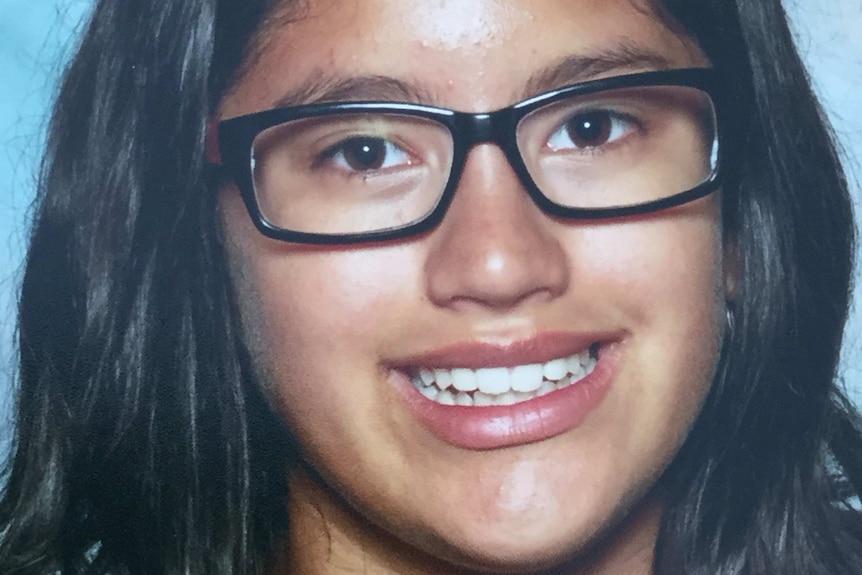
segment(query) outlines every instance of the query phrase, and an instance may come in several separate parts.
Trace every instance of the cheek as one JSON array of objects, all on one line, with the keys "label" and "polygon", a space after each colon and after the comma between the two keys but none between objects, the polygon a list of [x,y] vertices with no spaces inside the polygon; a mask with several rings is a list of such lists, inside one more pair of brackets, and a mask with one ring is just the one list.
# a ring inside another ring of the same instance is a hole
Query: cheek
[{"label": "cheek", "polygon": [[712,312],[711,306],[722,293],[722,257],[720,229],[715,220],[704,216],[669,221],[657,219],[595,228],[582,243],[583,260],[589,268],[583,270],[583,281],[607,286],[628,296],[616,299],[617,304],[624,306],[638,316],[650,313],[655,306],[668,306],[672,310],[668,318]]},{"label": "cheek", "polygon": [[[722,237],[717,203],[713,199],[665,214],[661,217],[632,223],[597,227],[584,249],[591,255],[586,259],[591,267],[582,271],[593,292],[602,294],[616,313],[624,314],[636,346],[631,347],[642,355],[638,363],[650,370],[690,370],[691,374],[710,372],[715,363],[723,323],[724,293]],[[668,380],[667,387],[674,387],[669,382],[680,381],[676,386],[684,386],[686,379],[678,376]],[[707,376],[699,388],[709,384],[711,378]]]},{"label": "cheek", "polygon": [[[723,252],[719,210],[715,198],[666,212],[658,217],[595,226],[582,235],[578,254],[572,255],[573,281],[594,298],[585,305],[603,306],[606,314],[619,318],[629,333],[631,352],[639,355],[629,360],[649,372],[674,371],[677,376],[669,377],[651,391],[685,388],[700,389],[709,385],[711,377],[696,378],[695,374],[710,373],[716,362],[722,333],[724,302]],[[686,369],[693,375],[686,378]]]},{"label": "cheek", "polygon": [[419,274],[421,259],[414,244],[394,245],[371,249],[348,249],[334,250],[311,246],[294,245],[267,239],[253,227],[237,194],[224,193],[220,202],[221,217],[226,234],[231,274],[239,305],[245,339],[265,387],[272,389],[277,385],[279,394],[287,394],[310,381],[319,387],[327,385],[322,375],[333,371],[332,358],[338,358],[339,363],[355,362],[357,368],[373,369],[370,361],[386,346],[385,336],[398,333],[398,324],[419,298]]},{"label": "cheek", "polygon": [[614,230],[610,227],[598,229],[590,243],[592,269],[583,271],[594,284],[593,293],[599,293],[617,313],[624,314],[630,331],[624,377],[631,385],[613,390],[627,419],[640,422],[641,428],[653,431],[649,436],[633,436],[635,450],[649,448],[667,450],[676,449],[690,427],[711,384],[718,358],[723,331],[724,290],[722,240],[717,207],[698,212],[688,209],[661,219],[643,221]]},{"label": "cheek", "polygon": [[250,272],[257,284],[255,296],[270,317],[268,324],[269,337],[281,350],[293,348],[317,357],[317,361],[325,363],[326,357],[347,350],[369,354],[382,343],[374,334],[386,333],[392,318],[398,318],[407,311],[401,310],[416,292],[416,265],[407,250],[382,249],[373,251],[361,250],[329,253],[308,251],[303,253],[291,253],[287,250],[274,254],[273,258],[258,258]]}]

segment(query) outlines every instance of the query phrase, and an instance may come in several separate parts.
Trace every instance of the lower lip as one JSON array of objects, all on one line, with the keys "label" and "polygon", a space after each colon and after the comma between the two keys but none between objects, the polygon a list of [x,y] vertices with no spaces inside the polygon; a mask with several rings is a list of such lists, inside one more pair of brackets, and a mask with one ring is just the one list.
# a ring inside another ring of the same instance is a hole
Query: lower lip
[{"label": "lower lip", "polygon": [[581,425],[591,411],[601,403],[612,382],[620,364],[619,345],[609,344],[600,349],[597,363],[592,372],[581,380],[567,387],[517,404],[501,406],[453,406],[439,404],[423,396],[414,386],[405,373],[398,371],[394,372],[399,379],[397,387],[401,391],[406,404],[413,417],[442,441],[457,447],[476,450],[489,450],[533,443],[560,435]]}]

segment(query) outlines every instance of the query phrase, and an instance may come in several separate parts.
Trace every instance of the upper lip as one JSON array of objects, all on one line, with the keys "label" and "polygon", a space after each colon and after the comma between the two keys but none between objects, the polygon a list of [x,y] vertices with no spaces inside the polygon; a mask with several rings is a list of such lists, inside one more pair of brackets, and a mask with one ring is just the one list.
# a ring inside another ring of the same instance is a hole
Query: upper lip
[{"label": "upper lip", "polygon": [[437,368],[441,369],[462,368],[476,369],[496,367],[514,367],[520,365],[543,363],[559,358],[574,355],[588,349],[595,344],[603,344],[622,339],[620,334],[607,333],[543,332],[527,338],[508,342],[471,340],[452,343],[392,362],[395,367],[406,369],[415,368]]}]

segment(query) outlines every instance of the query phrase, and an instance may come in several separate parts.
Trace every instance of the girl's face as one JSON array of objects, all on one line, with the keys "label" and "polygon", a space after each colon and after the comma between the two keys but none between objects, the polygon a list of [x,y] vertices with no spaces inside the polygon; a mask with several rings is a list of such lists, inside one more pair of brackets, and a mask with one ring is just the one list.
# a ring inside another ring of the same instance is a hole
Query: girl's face
[{"label": "girl's face", "polygon": [[[290,472],[293,554],[322,552],[322,560],[345,567],[381,563],[399,574],[437,559],[478,569],[510,571],[544,569],[576,556],[616,572],[633,573],[648,566],[662,500],[657,481],[685,438],[711,382],[718,354],[725,296],[719,204],[715,196],[647,216],[589,223],[554,219],[534,205],[498,147],[482,143],[471,150],[454,200],[441,224],[426,234],[396,242],[333,248],[290,244],[264,238],[254,227],[234,186],[222,189],[220,206],[247,341],[266,392],[300,443],[305,463]],[[424,0],[311,1],[298,18],[271,20],[256,58],[220,106],[220,119],[276,107],[286,96],[321,99],[329,85],[348,86],[339,99],[386,99],[386,85],[406,85],[426,103],[468,112],[492,111],[537,93],[591,78],[655,69],[709,65],[693,42],[668,28],[646,5],[632,0],[485,0],[428,2]],[[493,378],[537,364],[573,372],[542,395],[512,395],[510,405],[443,405],[449,400],[425,398],[452,377],[469,390],[469,377]],[[579,66],[588,57],[600,66]]]}]

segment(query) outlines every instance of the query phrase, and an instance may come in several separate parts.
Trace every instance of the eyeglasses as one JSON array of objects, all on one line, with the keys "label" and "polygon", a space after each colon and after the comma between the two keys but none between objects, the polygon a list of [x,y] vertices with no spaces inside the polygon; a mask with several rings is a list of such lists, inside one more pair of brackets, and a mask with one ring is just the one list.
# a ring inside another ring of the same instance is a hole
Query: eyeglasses
[{"label": "eyeglasses", "polygon": [[345,244],[399,239],[430,230],[441,221],[455,194],[469,151],[479,143],[495,143],[504,153],[530,198],[548,215],[575,220],[613,218],[644,214],[672,207],[706,196],[719,186],[718,85],[712,69],[696,68],[647,72],[588,81],[548,92],[492,113],[471,114],[416,104],[381,102],[346,102],[317,104],[275,109],[225,120],[217,125],[219,164],[236,183],[251,217],[262,234],[275,239],[300,243]]}]

